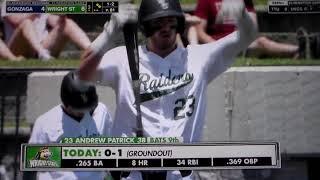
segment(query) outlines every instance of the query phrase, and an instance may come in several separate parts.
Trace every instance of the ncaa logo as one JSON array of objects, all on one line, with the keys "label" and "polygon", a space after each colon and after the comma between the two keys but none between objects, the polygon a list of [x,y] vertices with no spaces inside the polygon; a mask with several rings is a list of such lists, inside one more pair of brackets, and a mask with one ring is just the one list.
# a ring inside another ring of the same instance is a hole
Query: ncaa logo
[{"label": "ncaa logo", "polygon": [[168,9],[169,6],[168,1],[169,0],[157,0],[157,1],[162,8],[163,9]]}]

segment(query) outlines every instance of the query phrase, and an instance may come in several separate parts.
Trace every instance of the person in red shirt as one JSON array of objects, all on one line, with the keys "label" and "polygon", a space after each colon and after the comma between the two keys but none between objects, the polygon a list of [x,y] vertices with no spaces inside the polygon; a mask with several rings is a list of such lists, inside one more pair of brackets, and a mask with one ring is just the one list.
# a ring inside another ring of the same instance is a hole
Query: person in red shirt
[{"label": "person in red shirt", "polygon": [[[194,15],[198,16],[202,21],[196,26],[198,37],[200,43],[208,43],[219,39],[229,34],[235,30],[234,20],[222,15],[219,11],[221,8],[222,0],[198,0]],[[268,56],[287,57],[291,57],[295,58],[299,57],[299,47],[295,45],[276,42],[268,38],[263,36],[259,36],[249,47],[249,49],[259,56]],[[254,20],[257,24],[257,19],[254,7],[252,0],[244,0],[247,9],[250,15]]]}]

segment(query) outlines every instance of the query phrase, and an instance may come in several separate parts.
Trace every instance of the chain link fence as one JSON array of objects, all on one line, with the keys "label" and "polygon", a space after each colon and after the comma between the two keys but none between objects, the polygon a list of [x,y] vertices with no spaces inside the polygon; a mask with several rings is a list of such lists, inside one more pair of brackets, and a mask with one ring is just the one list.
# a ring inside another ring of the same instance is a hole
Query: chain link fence
[{"label": "chain link fence", "polygon": [[30,127],[26,122],[25,113],[26,105],[25,107],[26,98],[27,78],[28,72],[10,71],[4,71],[0,70],[0,86],[1,84],[0,93],[0,148],[0,174],[1,179],[21,179],[22,176],[19,170],[20,148],[20,144],[26,142],[28,138],[30,131]]}]

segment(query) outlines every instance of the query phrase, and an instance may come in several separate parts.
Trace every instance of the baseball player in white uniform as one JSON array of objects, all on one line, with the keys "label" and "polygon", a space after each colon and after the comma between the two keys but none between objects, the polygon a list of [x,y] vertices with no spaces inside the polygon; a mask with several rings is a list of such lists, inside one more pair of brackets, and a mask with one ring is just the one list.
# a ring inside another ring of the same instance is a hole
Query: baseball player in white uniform
[{"label": "baseball player in white uniform", "polygon": [[[62,104],[56,106],[38,118],[35,123],[33,129],[29,142],[30,143],[35,144],[58,143],[63,137],[85,137],[108,136],[110,135],[110,131],[112,120],[107,108],[104,104],[98,102],[98,98],[95,87],[89,84],[80,84],[74,80],[73,72],[69,72],[63,79],[61,87],[61,96]],[[43,180],[83,180],[92,179],[103,180],[105,176],[105,172],[99,171],[100,172],[91,171],[87,172],[81,171],[70,172],[64,171],[59,171],[55,172],[38,172],[38,179]]]},{"label": "baseball player in white uniform", "polygon": [[[139,46],[140,66],[139,78],[143,132],[145,136],[158,137],[168,136],[173,137],[183,137],[184,142],[196,142],[200,140],[204,124],[206,108],[206,91],[209,83],[228,68],[234,61],[235,57],[255,39],[257,32],[256,25],[249,16],[242,0],[223,0],[221,16],[230,16],[237,20],[237,31],[220,40],[212,43],[200,45],[190,45],[185,48],[176,46],[176,35],[183,32],[185,20],[178,0],[142,0],[138,15],[139,28],[147,38],[146,45]],[[132,83],[126,50],[124,46],[111,49],[110,45],[114,34],[120,32],[125,22],[133,22],[137,16],[136,12],[132,6],[120,7],[119,13],[112,14],[110,21],[106,23],[102,32],[87,51],[79,68],[79,76],[81,80],[94,81],[111,87],[116,91],[117,108],[115,114],[115,119],[112,131],[112,136],[135,136],[136,121],[135,97],[132,88]],[[193,179],[193,174],[188,171],[174,171],[167,173],[166,179]],[[155,176],[132,171],[128,179],[140,179],[144,177],[155,178],[161,174],[153,173]]]}]

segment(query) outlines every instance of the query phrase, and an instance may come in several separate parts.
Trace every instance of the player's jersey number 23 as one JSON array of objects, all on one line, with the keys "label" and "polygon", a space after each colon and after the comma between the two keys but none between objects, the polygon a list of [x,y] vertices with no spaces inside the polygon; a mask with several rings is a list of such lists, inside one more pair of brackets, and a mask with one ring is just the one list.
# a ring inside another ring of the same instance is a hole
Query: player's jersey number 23
[{"label": "player's jersey number 23", "polygon": [[187,117],[191,117],[194,111],[195,107],[195,101],[196,101],[194,96],[192,95],[189,96],[185,98],[176,99],[175,104],[176,105],[174,109],[174,120],[177,120],[182,119]]}]

